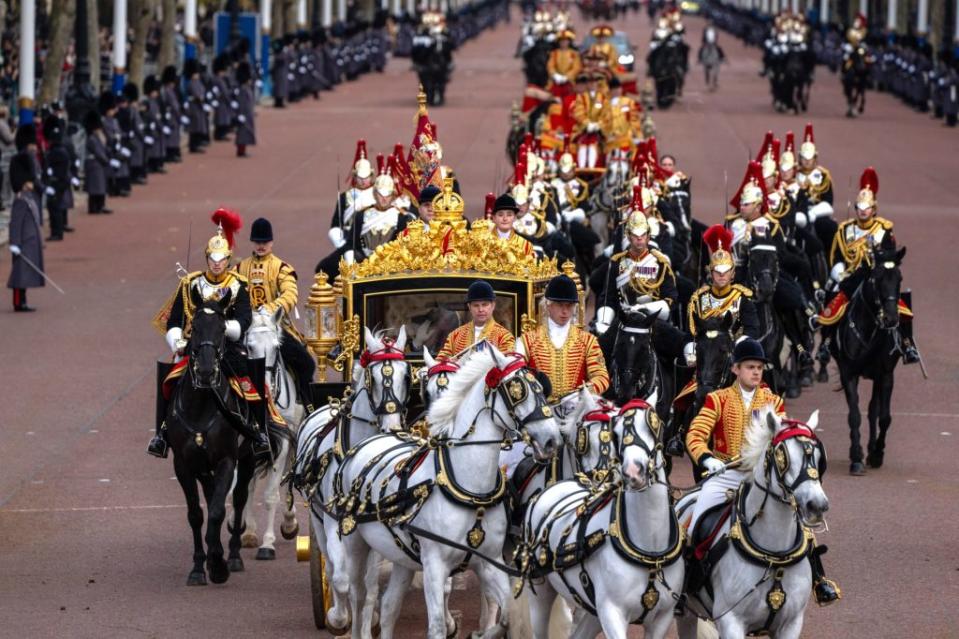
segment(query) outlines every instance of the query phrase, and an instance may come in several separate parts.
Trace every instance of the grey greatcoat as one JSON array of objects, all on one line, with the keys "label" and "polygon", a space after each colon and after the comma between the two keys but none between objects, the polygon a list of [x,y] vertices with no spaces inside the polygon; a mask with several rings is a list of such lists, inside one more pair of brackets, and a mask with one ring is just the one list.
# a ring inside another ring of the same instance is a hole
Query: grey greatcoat
[{"label": "grey greatcoat", "polygon": [[285,48],[274,55],[272,72],[273,94],[276,98],[288,99],[290,90],[288,73],[289,59],[289,51]]},{"label": "grey greatcoat", "polygon": [[206,92],[202,80],[198,78],[193,78],[189,81],[188,90],[188,113],[189,119],[188,132],[192,135],[207,135],[209,131],[209,121],[206,110],[205,97]]},{"label": "grey greatcoat", "polygon": [[[126,143],[120,126],[116,118],[108,116],[103,116],[103,130],[106,136],[105,149],[109,158],[117,162],[108,165],[106,174],[108,178],[130,178],[129,157],[133,155]],[[125,148],[126,153],[122,152]]]},{"label": "grey greatcoat", "polygon": [[238,104],[237,115],[237,126],[235,144],[240,145],[256,145],[255,126],[254,99],[253,90],[250,83],[245,83],[236,89],[236,100]]},{"label": "grey greatcoat", "polygon": [[174,86],[170,85],[165,85],[162,90],[160,96],[162,108],[162,130],[165,149],[179,149],[180,145],[181,119],[180,107],[178,93]]},{"label": "grey greatcoat", "polygon": [[86,150],[86,156],[84,168],[85,172],[85,190],[89,195],[100,196],[106,194],[106,186],[107,170],[109,166],[109,157],[106,151],[103,133],[100,129],[87,135]]},{"label": "grey greatcoat", "polygon": [[[22,255],[40,269],[44,270],[40,211],[32,194],[28,192],[22,192],[13,200],[9,229],[9,243],[19,247]],[[13,289],[21,289],[43,287],[45,283],[43,278],[19,256],[13,255],[11,272],[6,287]]]},{"label": "grey greatcoat", "polygon": [[230,104],[233,100],[232,93],[229,89],[225,75],[217,75],[213,77],[211,91],[213,95],[214,125],[217,127],[229,127],[233,125],[234,114]]},{"label": "grey greatcoat", "polygon": [[165,155],[165,136],[163,132],[164,123],[159,98],[150,97],[145,101],[146,107],[144,114],[144,120],[145,130],[144,141],[147,148],[147,157],[150,159],[164,159]]}]

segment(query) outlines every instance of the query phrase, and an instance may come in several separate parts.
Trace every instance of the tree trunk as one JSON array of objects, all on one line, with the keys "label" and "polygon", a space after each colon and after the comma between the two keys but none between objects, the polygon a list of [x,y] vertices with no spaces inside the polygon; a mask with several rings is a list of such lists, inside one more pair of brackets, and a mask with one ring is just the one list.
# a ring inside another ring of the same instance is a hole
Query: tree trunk
[{"label": "tree trunk", "polygon": [[146,43],[154,12],[154,0],[130,0],[128,20],[131,22],[133,30],[133,39],[131,43],[128,74],[128,81],[133,83],[141,88],[145,74],[144,70],[146,50]]},{"label": "tree trunk", "polygon": [[59,99],[63,65],[67,50],[72,38],[75,15],[75,0],[52,0],[50,23],[50,41],[42,72],[42,79],[37,101],[39,105],[48,104]]},{"label": "tree trunk", "polygon": [[96,93],[99,94],[101,81],[101,68],[99,28],[99,10],[97,0],[86,0],[87,12],[87,24],[88,46],[90,70],[90,83]]},{"label": "tree trunk", "polygon": [[285,33],[296,33],[298,27],[296,17],[297,19],[297,0],[284,0],[284,16],[285,20],[284,25],[285,29]]},{"label": "tree trunk", "polygon": [[284,0],[273,0],[271,7],[272,13],[272,28],[271,39],[281,39],[286,32],[284,21],[285,19],[285,11]]},{"label": "tree trunk", "polygon": [[177,0],[162,0],[161,46],[158,59],[158,68],[157,73],[160,74],[168,66],[176,64],[176,53],[175,48],[176,40],[175,33]]}]

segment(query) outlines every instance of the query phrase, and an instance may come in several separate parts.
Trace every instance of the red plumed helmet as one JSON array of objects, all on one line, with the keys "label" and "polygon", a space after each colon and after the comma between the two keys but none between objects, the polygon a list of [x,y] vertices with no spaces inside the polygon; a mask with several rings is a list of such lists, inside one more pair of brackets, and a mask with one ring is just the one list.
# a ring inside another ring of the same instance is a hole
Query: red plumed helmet
[{"label": "red plumed helmet", "polygon": [[767,131],[765,135],[764,140],[760,148],[756,157],[756,161],[761,162],[766,154],[768,149],[773,141],[774,135],[773,131]]},{"label": "red plumed helmet", "polygon": [[810,142],[814,143],[815,142],[814,138],[814,134],[813,127],[812,123],[807,123],[805,126],[803,142]]},{"label": "red plumed helmet", "polygon": [[719,223],[708,228],[703,235],[703,240],[709,249],[710,253],[713,253],[720,249],[730,251],[732,247],[733,236],[731,231]]},{"label": "red plumed helmet", "polygon": [[393,155],[397,157],[402,157],[404,154],[404,149],[403,144],[398,142],[394,146]]},{"label": "red plumed helmet", "polygon": [[879,186],[878,175],[874,167],[869,166],[862,173],[860,180],[860,189],[869,188],[873,193],[878,194]]},{"label": "red plumed helmet", "polygon": [[760,163],[755,161],[751,161],[748,166],[741,184],[736,193],[730,201],[730,205],[734,207],[736,210],[740,210],[742,205],[748,204],[756,202],[761,202],[762,210],[766,212],[766,191]]},{"label": "red plumed helmet", "polygon": [[212,221],[222,230],[222,234],[226,239],[231,250],[235,247],[235,234],[242,226],[242,220],[239,214],[231,210],[222,207],[215,210],[211,216]]},{"label": "red plumed helmet", "polygon": [[366,142],[364,139],[359,139],[357,142],[355,154],[354,159],[354,165],[361,159],[368,159],[368,155],[367,151]]},{"label": "red plumed helmet", "polygon": [[385,156],[381,153],[376,155],[377,175],[383,175],[386,167],[385,160]]}]

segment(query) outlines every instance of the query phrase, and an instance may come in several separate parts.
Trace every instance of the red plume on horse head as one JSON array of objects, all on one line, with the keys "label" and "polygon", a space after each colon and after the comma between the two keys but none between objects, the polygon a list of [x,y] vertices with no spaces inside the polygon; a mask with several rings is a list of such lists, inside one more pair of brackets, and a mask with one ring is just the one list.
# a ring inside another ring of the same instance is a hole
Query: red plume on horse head
[{"label": "red plume on horse head", "polygon": [[242,220],[239,214],[231,210],[222,207],[214,211],[211,217],[213,223],[221,227],[231,249],[235,247],[234,235],[242,226]]},{"label": "red plume on horse head", "polygon": [[703,235],[703,241],[709,249],[710,254],[714,253],[718,250],[730,251],[732,246],[733,236],[731,231],[719,223],[708,228]]}]

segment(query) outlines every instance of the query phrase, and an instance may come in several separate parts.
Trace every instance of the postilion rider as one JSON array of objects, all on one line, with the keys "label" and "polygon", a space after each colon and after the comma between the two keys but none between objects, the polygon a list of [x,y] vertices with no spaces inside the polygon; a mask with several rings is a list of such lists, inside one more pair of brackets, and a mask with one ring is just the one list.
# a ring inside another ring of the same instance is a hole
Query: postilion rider
[{"label": "postilion rider", "polygon": [[466,302],[471,320],[454,330],[448,335],[437,358],[446,359],[456,357],[464,351],[483,341],[488,341],[503,353],[513,352],[516,339],[509,330],[494,320],[496,297],[492,287],[487,281],[477,280],[470,284],[467,293]]},{"label": "postilion rider", "polygon": [[[154,321],[155,327],[166,318],[165,324],[159,324],[165,331],[166,341],[173,352],[175,365],[159,390],[161,401],[168,400],[172,392],[171,384],[186,373],[190,327],[196,310],[194,295],[203,300],[219,300],[229,294],[230,302],[226,312],[224,365],[230,376],[230,384],[238,401],[259,401],[260,397],[247,375],[246,355],[241,338],[253,320],[246,279],[229,269],[232,247],[221,226],[216,235],[209,240],[206,247],[207,270],[191,273],[182,278],[175,293],[167,302]],[[239,433],[252,442],[254,456],[270,456],[270,444],[266,433],[257,424],[251,411],[232,410],[231,423]],[[148,445],[148,453],[165,459],[168,453],[168,444],[165,438],[165,405],[157,417],[156,433]],[[239,225],[239,217],[231,213],[237,219],[228,232],[230,236]],[[214,221],[224,221],[218,210],[214,215]]]},{"label": "postilion rider", "polygon": [[294,325],[291,316],[298,302],[297,274],[291,265],[282,260],[273,253],[273,230],[270,221],[265,218],[258,218],[251,226],[250,240],[253,244],[253,255],[242,260],[236,271],[247,280],[251,306],[254,312],[266,315],[272,315],[282,308],[281,322],[284,335],[280,345],[280,354],[283,361],[292,371],[296,380],[299,397],[308,415],[313,412],[310,387],[315,371],[316,365],[305,344],[305,340]]},{"label": "postilion rider", "polygon": [[[741,453],[745,431],[752,414],[770,404],[779,416],[785,416],[785,407],[782,399],[761,382],[766,359],[762,346],[758,341],[750,338],[740,341],[734,348],[732,371],[737,379],[731,386],[708,394],[702,408],[690,425],[686,442],[692,461],[708,474],[702,484],[689,526],[690,539],[700,518],[708,511],[728,501],[730,492],[735,492],[747,477],[745,472],[725,465],[738,459]],[[841,597],[839,586],[825,577],[821,559],[826,547],[820,545],[810,556],[813,573],[814,593],[819,605],[828,605]]]}]

